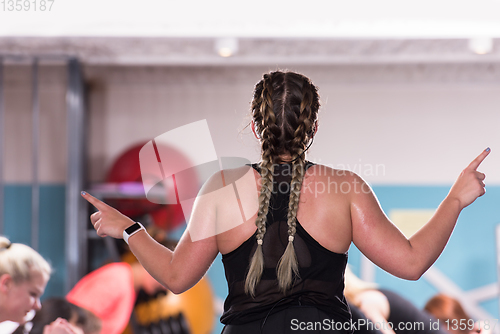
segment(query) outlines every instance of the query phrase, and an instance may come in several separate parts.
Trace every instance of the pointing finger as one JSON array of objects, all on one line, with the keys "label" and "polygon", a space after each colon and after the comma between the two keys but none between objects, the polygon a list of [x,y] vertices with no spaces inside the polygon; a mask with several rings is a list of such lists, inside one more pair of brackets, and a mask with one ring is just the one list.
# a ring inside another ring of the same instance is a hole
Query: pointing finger
[{"label": "pointing finger", "polygon": [[481,163],[486,157],[490,152],[490,148],[487,148],[478,156],[471,162],[467,168],[475,170],[478,168]]},{"label": "pointing finger", "polygon": [[101,211],[108,208],[109,206],[103,202],[84,191],[82,191],[81,194],[83,198],[84,198],[95,207],[100,211]]}]

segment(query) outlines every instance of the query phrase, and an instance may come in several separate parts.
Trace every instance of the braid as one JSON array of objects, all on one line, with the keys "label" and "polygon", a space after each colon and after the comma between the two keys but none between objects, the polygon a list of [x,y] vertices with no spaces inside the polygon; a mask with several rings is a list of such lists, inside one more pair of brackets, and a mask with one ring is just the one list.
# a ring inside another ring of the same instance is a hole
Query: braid
[{"label": "braid", "polygon": [[304,76],[291,72],[273,72],[264,75],[263,79],[256,85],[252,105],[253,119],[256,131],[261,139],[262,160],[260,164],[261,184],[259,199],[259,209],[255,223],[257,227],[257,248],[251,260],[245,283],[245,292],[254,296],[256,287],[260,280],[264,269],[264,258],[262,250],[263,239],[266,232],[267,217],[273,186],[274,163],[280,163],[282,155],[289,154],[292,159],[292,173],[291,188],[287,219],[288,231],[288,244],[278,264],[277,275],[280,290],[286,292],[292,284],[293,277],[299,275],[299,266],[293,243],[296,230],[296,218],[299,204],[301,188],[305,173],[305,155],[306,144],[314,134],[314,125],[319,107],[319,99],[316,87]]},{"label": "braid", "polygon": [[296,219],[299,203],[301,188],[305,172],[305,146],[308,136],[313,135],[312,130],[311,114],[312,110],[312,100],[311,87],[308,83],[304,82],[302,89],[302,98],[297,122],[299,124],[296,129],[289,150],[292,155],[293,163],[292,180],[291,180],[289,204],[287,217],[288,233],[288,243],[284,253],[279,261],[277,271],[277,276],[280,289],[284,292],[291,286],[293,279],[293,275],[299,276],[299,271],[298,262],[293,243],[296,230]]},{"label": "braid", "polygon": [[297,277],[299,274],[298,262],[293,244],[294,237],[296,232],[296,217],[298,209],[300,194],[305,168],[305,160],[304,155],[300,154],[295,156],[297,160],[293,162],[293,167],[289,205],[287,218],[288,232],[288,244],[278,264],[277,272],[277,276],[280,289],[285,293],[292,283],[293,278],[292,271]]},{"label": "braid", "polygon": [[265,76],[259,101],[254,104],[254,111],[260,112],[260,117],[262,121],[262,126],[264,129],[262,137],[262,160],[260,164],[261,182],[261,186],[259,198],[259,210],[256,220],[257,232],[256,236],[257,242],[257,248],[251,260],[249,269],[245,283],[245,292],[250,295],[254,296],[256,286],[259,282],[264,268],[264,259],[262,249],[263,239],[266,232],[266,226],[267,216],[271,195],[273,188],[273,181],[274,165],[273,161],[274,149],[273,143],[274,141],[272,127],[275,125],[276,117],[273,110],[272,95],[272,89],[270,84],[267,84],[267,80],[270,80],[270,76]]}]

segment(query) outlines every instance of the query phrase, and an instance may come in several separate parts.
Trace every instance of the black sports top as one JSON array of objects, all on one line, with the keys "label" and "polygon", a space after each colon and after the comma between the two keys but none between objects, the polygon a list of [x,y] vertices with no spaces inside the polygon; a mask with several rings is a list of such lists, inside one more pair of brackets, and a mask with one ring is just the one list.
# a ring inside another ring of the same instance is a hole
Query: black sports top
[{"label": "black sports top", "polygon": [[[238,325],[264,318],[268,315],[282,310],[293,305],[303,305],[314,306],[329,315],[334,322],[349,322],[351,318],[350,310],[343,294],[344,284],[344,273],[347,262],[347,253],[341,254],[332,252],[323,247],[305,231],[297,220],[294,245],[299,265],[299,277],[295,276],[293,285],[286,295],[279,290],[276,273],[277,264],[283,253],[288,243],[287,224],[287,215],[290,191],[291,172],[291,164],[282,164],[276,166],[273,175],[274,182],[267,220],[267,229],[263,240],[264,270],[260,281],[256,288],[255,299],[246,294],[244,290],[245,280],[251,258],[257,248],[256,233],[231,252],[222,256],[222,260],[228,285],[228,295],[224,304],[224,311],[221,317],[221,323]],[[259,171],[258,164],[252,164],[253,168]],[[306,169],[314,164],[307,162]]]}]

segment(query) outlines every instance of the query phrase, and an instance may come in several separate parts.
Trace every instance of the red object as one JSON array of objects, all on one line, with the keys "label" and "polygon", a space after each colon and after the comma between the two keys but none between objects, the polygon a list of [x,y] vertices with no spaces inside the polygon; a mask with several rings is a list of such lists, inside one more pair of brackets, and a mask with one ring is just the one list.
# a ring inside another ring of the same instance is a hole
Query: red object
[{"label": "red object", "polygon": [[[186,221],[180,204],[156,204],[151,202],[146,199],[127,199],[106,197],[105,199],[108,204],[114,207],[122,213],[134,219],[134,218],[149,214],[157,227],[170,231]],[[136,182],[142,182],[139,158],[139,153],[141,149],[146,143],[142,143],[129,148],[116,159],[108,173],[106,182],[113,183]],[[162,146],[162,150],[168,153],[169,158],[184,165],[190,165],[189,160],[184,154],[175,149],[170,147]],[[198,177],[194,174],[192,187],[198,187]]]},{"label": "red object", "polygon": [[136,298],[136,293],[134,289],[134,284],[131,265],[123,263],[114,263],[106,265],[84,276],[66,296],[67,300],[72,303],[91,311],[102,320],[102,333],[111,334],[121,334],[126,327],[130,319]]}]

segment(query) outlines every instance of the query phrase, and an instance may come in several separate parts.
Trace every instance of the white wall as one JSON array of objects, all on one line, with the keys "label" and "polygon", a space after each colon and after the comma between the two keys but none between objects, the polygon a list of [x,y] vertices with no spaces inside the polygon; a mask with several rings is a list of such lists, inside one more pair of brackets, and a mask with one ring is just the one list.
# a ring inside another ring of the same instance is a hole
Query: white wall
[{"label": "white wall", "polygon": [[[463,167],[486,147],[492,147],[492,153],[480,169],[488,174],[487,184],[499,184],[500,144],[497,128],[500,123],[500,80],[494,67],[471,65],[394,65],[365,65],[290,67],[307,75],[319,86],[322,103],[319,132],[309,155],[311,160],[357,171],[373,184],[451,184]],[[147,141],[169,130],[202,119],[207,119],[218,156],[241,156],[253,161],[258,160],[258,145],[249,129],[242,130],[249,120],[248,113],[253,87],[263,73],[274,67],[112,67],[86,66],[84,75],[89,83],[89,174],[92,182],[102,181],[113,160],[128,146],[141,141]],[[28,67],[6,68],[5,84],[6,134],[6,159],[5,176],[7,182],[29,182],[31,175],[30,73]],[[66,174],[65,75],[63,67],[48,67],[41,72],[40,85],[42,106],[40,176],[42,182],[63,182]]]},{"label": "white wall", "polygon": [[[4,74],[4,98],[5,124],[2,125],[4,133],[3,141],[4,147],[4,180],[9,183],[29,183],[32,179],[32,128],[33,124],[32,111],[32,67],[25,65],[10,65],[6,64]],[[44,65],[39,68],[39,75],[40,127],[38,140],[39,154],[39,163],[38,176],[40,181],[46,183],[64,183],[66,178],[67,147],[66,142],[67,135],[66,128],[66,79],[65,66]]]},{"label": "white wall", "polygon": [[[500,83],[484,74],[484,78],[469,74],[475,69],[440,66],[424,70],[408,66],[391,67],[377,66],[291,67],[306,74],[319,86],[322,103],[319,132],[309,156],[312,160],[342,168],[354,169],[374,184],[435,184],[452,183],[461,170],[486,147],[492,147],[492,154],[480,169],[488,173],[488,184],[500,183],[500,174],[494,169],[500,164],[498,126],[500,122]],[[99,181],[113,160],[124,148],[138,141],[147,141],[171,129],[202,119],[207,119],[218,155],[223,156],[241,156],[253,161],[258,159],[258,145],[248,128],[239,132],[249,122],[248,113],[253,87],[268,67],[154,68],[94,68],[88,69],[87,75],[99,83],[91,92],[91,111],[90,149],[92,157],[91,174],[92,181]]]}]

